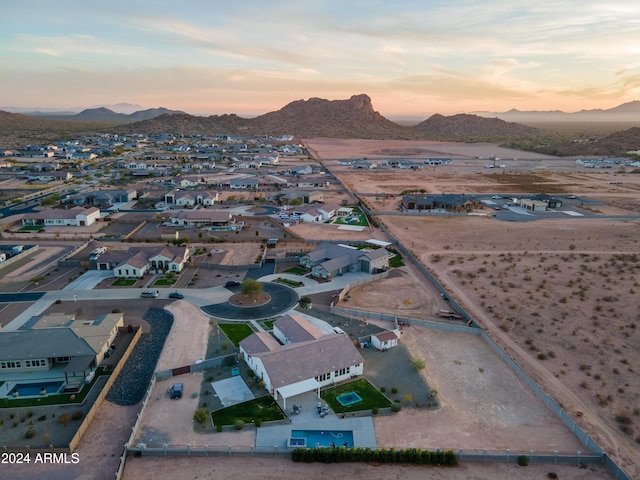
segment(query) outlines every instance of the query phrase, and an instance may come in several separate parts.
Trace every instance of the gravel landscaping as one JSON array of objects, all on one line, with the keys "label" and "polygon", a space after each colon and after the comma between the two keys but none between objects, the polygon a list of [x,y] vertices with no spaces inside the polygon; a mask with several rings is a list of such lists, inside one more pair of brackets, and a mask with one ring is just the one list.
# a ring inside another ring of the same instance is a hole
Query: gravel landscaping
[{"label": "gravel landscaping", "polygon": [[150,326],[150,332],[142,334],[137,344],[107,395],[106,399],[118,405],[126,406],[138,404],[143,398],[156,367],[158,359],[173,323],[173,316],[164,309],[150,308],[143,317]]}]

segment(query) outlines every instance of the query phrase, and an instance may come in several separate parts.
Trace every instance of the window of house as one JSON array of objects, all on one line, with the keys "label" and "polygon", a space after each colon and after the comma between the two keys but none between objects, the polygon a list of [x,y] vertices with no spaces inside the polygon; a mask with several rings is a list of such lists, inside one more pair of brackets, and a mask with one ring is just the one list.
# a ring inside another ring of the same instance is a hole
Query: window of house
[{"label": "window of house", "polygon": [[316,377],[315,378],[318,382],[322,382],[327,380],[331,378],[331,373],[329,372],[330,373],[323,374]]},{"label": "window of house", "polygon": [[350,373],[350,367],[348,367],[338,370],[335,371],[335,376],[342,376]]}]

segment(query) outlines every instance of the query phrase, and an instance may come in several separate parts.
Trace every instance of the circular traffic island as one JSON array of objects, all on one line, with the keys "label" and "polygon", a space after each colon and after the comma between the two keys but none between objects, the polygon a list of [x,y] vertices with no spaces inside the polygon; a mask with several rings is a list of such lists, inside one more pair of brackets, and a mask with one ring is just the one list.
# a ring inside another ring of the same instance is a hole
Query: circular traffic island
[{"label": "circular traffic island", "polygon": [[263,291],[261,294],[256,297],[252,297],[239,293],[233,295],[227,300],[231,305],[242,308],[255,307],[259,307],[268,304],[271,300],[271,296]]},{"label": "circular traffic island", "polygon": [[226,302],[200,307],[209,316],[224,320],[255,320],[271,318],[285,313],[295,307],[298,302],[299,297],[295,290],[285,285],[267,282],[263,284],[263,292],[256,300],[245,297],[240,293],[234,293]]}]

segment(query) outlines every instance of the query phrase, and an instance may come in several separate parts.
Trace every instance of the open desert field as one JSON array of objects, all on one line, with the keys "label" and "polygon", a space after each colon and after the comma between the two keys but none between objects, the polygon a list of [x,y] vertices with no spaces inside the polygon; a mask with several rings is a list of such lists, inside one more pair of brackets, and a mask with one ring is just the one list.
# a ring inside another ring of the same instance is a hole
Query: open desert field
[{"label": "open desert field", "polygon": [[[640,256],[638,252],[640,177],[628,171],[576,170],[574,161],[562,160],[563,168],[537,168],[537,160],[510,177],[509,167],[504,174],[480,167],[475,173],[449,167],[430,168],[428,173],[390,171],[385,182],[373,172],[367,173],[342,168],[330,170],[358,191],[393,193],[393,188],[422,188],[433,193],[535,192],[558,193],[570,192],[597,198],[598,206],[590,207],[593,217],[544,219],[530,222],[507,222],[489,217],[419,217],[384,215],[379,218],[402,244],[434,273],[477,322],[491,334],[581,425],[633,477],[640,475],[640,385],[637,381],[640,366],[638,322]],[[340,141],[337,146],[322,148],[324,143],[312,143],[320,158],[363,158],[376,149],[385,149],[384,142],[370,143]],[[360,286],[351,293],[350,306],[363,308],[389,310],[389,301]],[[439,156],[453,157],[455,150],[438,147]],[[392,205],[379,206],[369,197],[367,203],[379,210],[393,210]],[[403,298],[410,299],[419,295],[409,293],[410,286],[402,285]],[[421,142],[415,146],[416,150],[436,148]],[[420,303],[426,309],[436,307],[426,299]],[[407,310],[400,300],[398,311]],[[388,148],[398,149],[395,141]],[[340,147],[347,148],[343,156]]]}]

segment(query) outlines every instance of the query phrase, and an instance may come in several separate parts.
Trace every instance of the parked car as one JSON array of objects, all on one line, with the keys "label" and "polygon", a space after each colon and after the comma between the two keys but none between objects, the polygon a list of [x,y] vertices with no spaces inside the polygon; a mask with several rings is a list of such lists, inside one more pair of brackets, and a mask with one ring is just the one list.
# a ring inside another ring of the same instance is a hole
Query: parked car
[{"label": "parked car", "polygon": [[242,284],[238,281],[232,280],[225,282],[225,287],[229,288],[230,287],[234,287],[239,286]]},{"label": "parked car", "polygon": [[344,335],[345,333],[346,332],[339,327],[334,327],[333,329],[334,333]]},{"label": "parked car", "polygon": [[177,291],[173,292],[172,291],[169,295],[169,298],[176,299],[183,299],[184,297],[184,295]]},{"label": "parked car", "polygon": [[169,390],[169,395],[171,399],[178,399],[182,398],[183,392],[183,387],[184,389],[183,383],[175,383]]},{"label": "parked car", "polygon": [[142,299],[143,298],[157,298],[159,294],[157,291],[154,291],[150,290],[148,291],[142,291],[140,295]]}]

